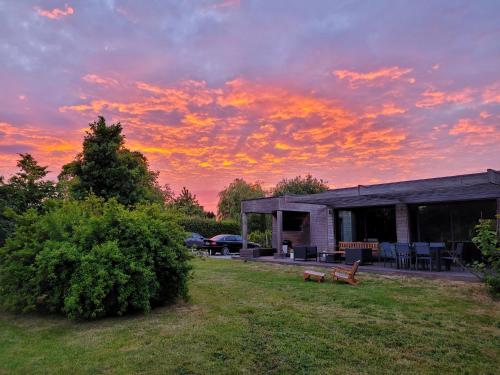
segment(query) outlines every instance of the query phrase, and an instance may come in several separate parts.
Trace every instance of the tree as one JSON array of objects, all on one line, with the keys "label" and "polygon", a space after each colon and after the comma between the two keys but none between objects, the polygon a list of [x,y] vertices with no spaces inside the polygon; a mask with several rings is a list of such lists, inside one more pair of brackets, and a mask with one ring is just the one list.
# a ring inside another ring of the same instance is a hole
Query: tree
[{"label": "tree", "polygon": [[263,198],[265,195],[264,191],[258,182],[253,183],[248,183],[242,179],[237,178],[226,188],[218,194],[219,198],[218,207],[217,205],[219,219],[231,219],[240,222],[241,220],[241,201],[247,199]]},{"label": "tree", "polygon": [[[248,183],[242,179],[236,178],[229,186],[219,193],[218,212],[217,216],[221,220],[233,220],[241,225],[241,200],[261,198],[265,197],[265,193],[259,182],[252,183]],[[249,232],[256,230],[265,231],[270,225],[270,221],[266,219],[266,215],[254,214],[250,214],[248,217],[248,228]]]},{"label": "tree", "polygon": [[142,201],[162,201],[162,193],[157,183],[158,172],[150,171],[147,159],[142,153],[131,151],[124,147],[124,137],[122,133],[122,125],[118,123],[107,126],[104,117],[99,116],[98,120],[89,124],[90,130],[86,132],[83,144],[83,151],[76,156],[75,160],[63,166],[63,170],[59,177],[61,184],[67,184],[69,193],[73,198],[82,199],[91,192],[106,199],[115,197],[121,204],[132,205]]},{"label": "tree", "polygon": [[55,183],[44,178],[48,175],[47,166],[40,166],[31,154],[19,154],[21,158],[16,164],[20,171],[13,176],[5,184],[3,176],[0,179],[0,245],[3,245],[6,238],[14,230],[15,215],[20,214],[31,208],[41,211],[43,201],[56,195]]},{"label": "tree", "polygon": [[173,198],[171,205],[188,216],[205,216],[204,208],[199,203],[197,199],[195,194],[193,194],[185,187],[183,187],[179,195]]},{"label": "tree", "polygon": [[282,179],[271,191],[272,196],[276,197],[281,196],[288,194],[302,195],[309,194],[320,193],[328,190],[329,188],[326,181],[312,177],[309,173],[303,179],[300,175],[294,178],[290,179]]}]

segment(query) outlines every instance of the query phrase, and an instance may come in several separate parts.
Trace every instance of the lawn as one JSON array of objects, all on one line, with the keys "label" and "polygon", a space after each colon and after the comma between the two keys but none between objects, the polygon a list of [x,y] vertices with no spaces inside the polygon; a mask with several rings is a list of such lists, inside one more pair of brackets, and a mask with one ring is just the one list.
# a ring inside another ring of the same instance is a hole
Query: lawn
[{"label": "lawn", "polygon": [[500,367],[500,304],[491,301],[480,284],[407,278],[360,275],[360,284],[355,287],[341,284],[302,282],[300,267],[216,259],[196,259],[190,288],[191,301],[171,307],[159,308],[148,314],[80,323],[52,316],[0,314],[0,373],[78,373],[237,374],[311,374],[442,373],[495,374]]}]

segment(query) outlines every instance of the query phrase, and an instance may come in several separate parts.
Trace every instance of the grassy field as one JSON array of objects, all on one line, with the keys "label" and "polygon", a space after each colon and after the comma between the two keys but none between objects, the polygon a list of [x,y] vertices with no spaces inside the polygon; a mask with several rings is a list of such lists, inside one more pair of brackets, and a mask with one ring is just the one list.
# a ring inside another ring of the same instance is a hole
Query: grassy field
[{"label": "grassy field", "polygon": [[233,374],[314,374],[441,373],[495,374],[500,367],[500,304],[491,301],[479,284],[361,275],[357,288],[341,284],[305,282],[301,280],[301,268],[231,260],[197,259],[191,286],[191,301],[171,307],[156,309],[151,314],[101,320],[96,322],[77,323],[56,317],[0,313],[0,373],[77,373]]}]

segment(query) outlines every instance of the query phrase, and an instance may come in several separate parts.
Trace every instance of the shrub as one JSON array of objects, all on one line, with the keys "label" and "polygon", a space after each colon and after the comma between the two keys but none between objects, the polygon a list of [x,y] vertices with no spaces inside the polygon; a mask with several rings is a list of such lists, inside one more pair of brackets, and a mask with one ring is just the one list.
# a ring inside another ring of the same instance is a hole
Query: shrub
[{"label": "shrub", "polygon": [[272,232],[271,230],[267,230],[263,232],[261,231],[254,231],[250,233],[249,232],[248,239],[249,241],[258,243],[259,244],[263,247],[267,248],[271,248],[272,246]]},{"label": "shrub", "polygon": [[483,279],[491,294],[496,297],[500,297],[500,251],[498,239],[498,234],[495,229],[495,220],[481,220],[479,224],[476,227],[476,236],[472,239],[481,252],[484,261],[476,264],[476,268],[484,274]]},{"label": "shrub", "polygon": [[152,307],[175,301],[177,297],[187,298],[187,282],[190,269],[188,254],[183,245],[185,233],[176,222],[178,218],[156,205],[142,205],[130,210],[113,200],[106,202],[94,196],[82,201],[48,202],[45,215],[31,210],[18,217],[16,230],[0,251],[0,303],[8,309],[26,311],[38,310],[61,313],[73,318],[90,319],[114,315],[121,315],[131,311],[149,311]]},{"label": "shrub", "polygon": [[234,221],[229,220],[217,221],[213,219],[206,218],[200,217],[184,217],[179,220],[179,224],[183,227],[185,231],[198,233],[208,238],[212,237],[218,234],[222,234],[226,233],[231,234],[236,234],[240,233],[240,227],[238,223]]}]

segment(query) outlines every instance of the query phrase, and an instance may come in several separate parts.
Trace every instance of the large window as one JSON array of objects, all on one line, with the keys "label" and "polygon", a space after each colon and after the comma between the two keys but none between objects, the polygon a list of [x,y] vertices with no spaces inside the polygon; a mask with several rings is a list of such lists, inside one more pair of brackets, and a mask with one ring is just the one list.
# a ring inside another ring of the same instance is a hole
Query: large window
[{"label": "large window", "polygon": [[496,202],[493,200],[485,200],[483,201],[457,202],[449,203],[411,206],[410,210],[410,219],[412,237],[412,241],[439,242],[466,242],[471,240],[475,226],[480,218],[494,218],[496,210]]}]

